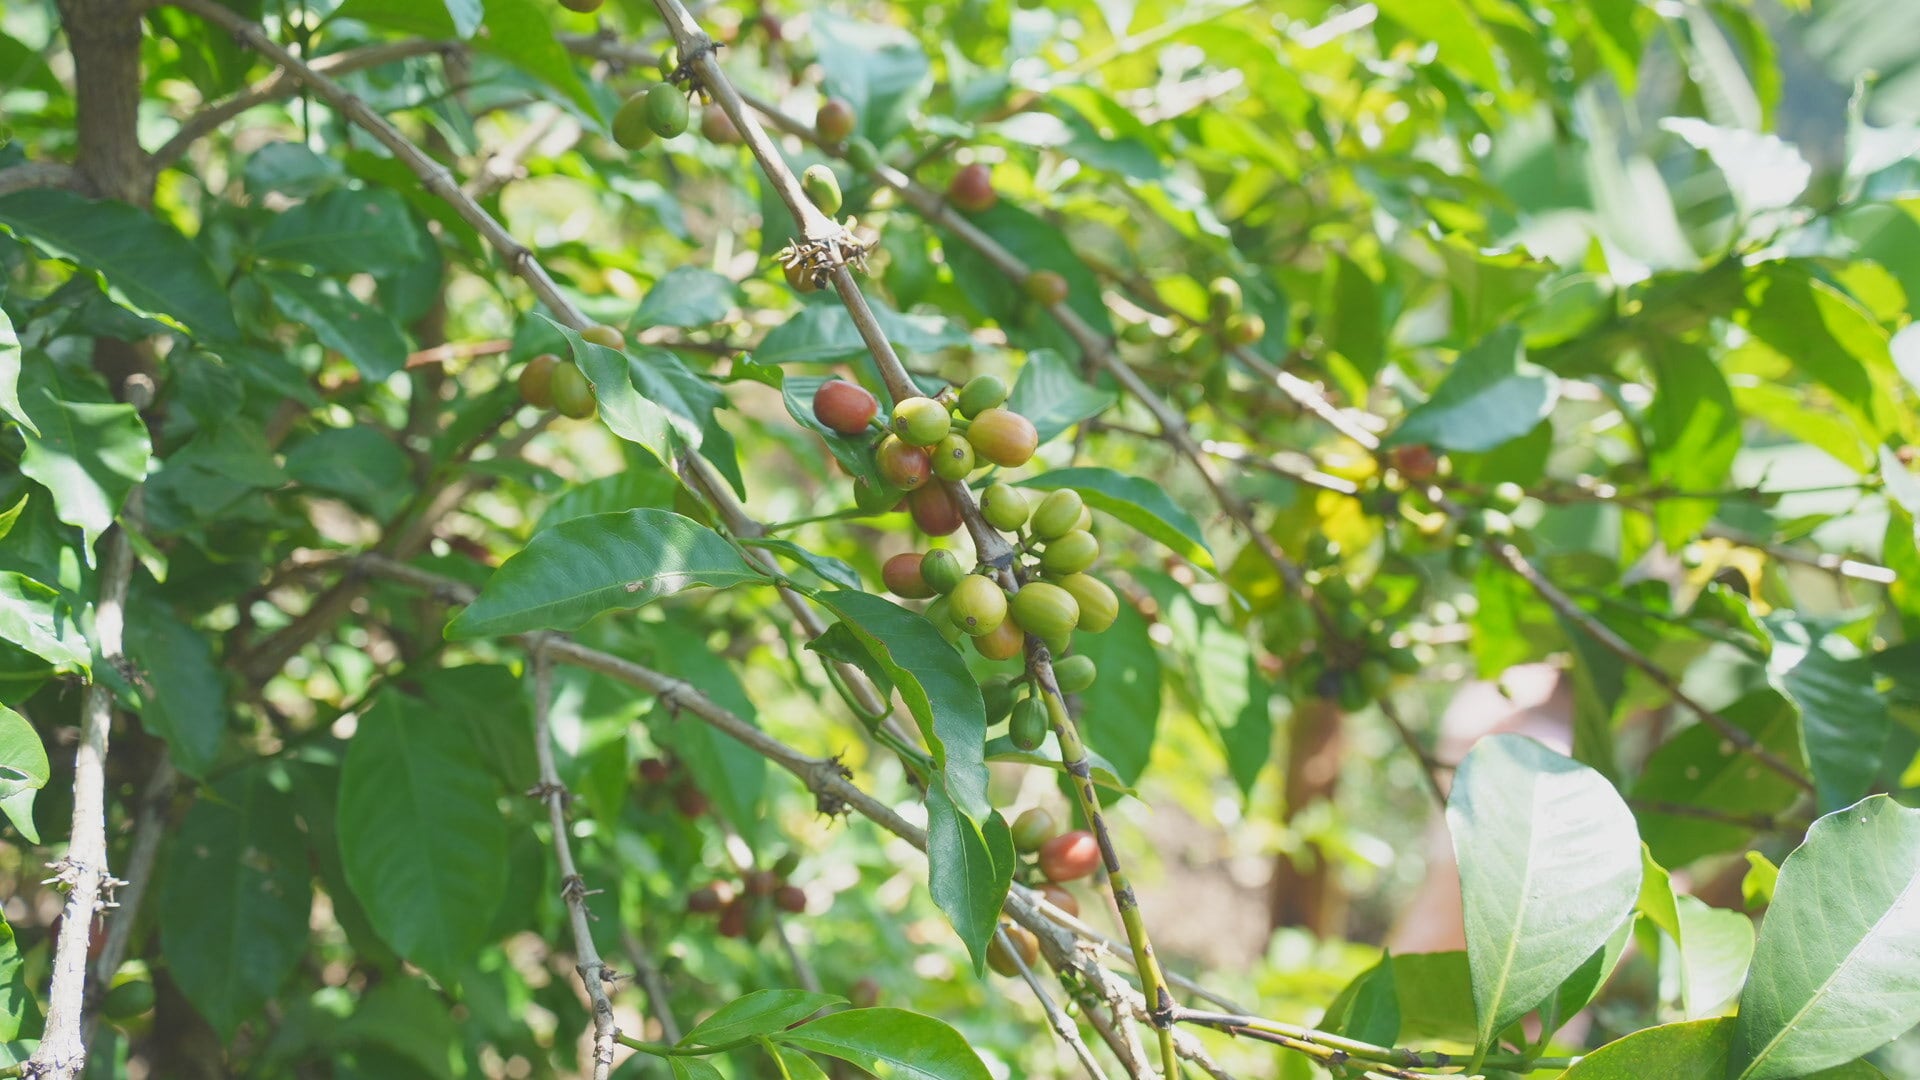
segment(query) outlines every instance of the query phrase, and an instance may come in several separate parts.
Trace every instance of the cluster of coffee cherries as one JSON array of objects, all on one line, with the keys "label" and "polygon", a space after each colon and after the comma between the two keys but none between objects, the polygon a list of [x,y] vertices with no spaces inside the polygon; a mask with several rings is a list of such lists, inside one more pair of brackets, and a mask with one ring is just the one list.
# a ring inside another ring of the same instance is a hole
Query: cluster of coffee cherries
[{"label": "cluster of coffee cherries", "polygon": [[[611,132],[615,142],[624,149],[637,152],[649,145],[655,137],[670,139],[683,134],[690,125],[689,93],[672,82],[680,67],[677,51],[670,49],[660,58],[659,65],[663,79],[630,96],[616,112],[611,125]],[[711,142],[724,145],[737,144],[743,141],[731,118],[717,105],[707,105],[702,114],[700,128],[702,136]]]},{"label": "cluster of coffee cherries", "polygon": [[[1017,852],[1034,857],[1031,863],[1023,862],[1019,870],[1023,883],[1034,884],[1044,900],[1075,918],[1081,911],[1077,900],[1064,884],[1094,875],[1101,865],[1101,854],[1096,837],[1088,830],[1061,831],[1051,811],[1038,807],[1023,812],[1012,825],[1012,836]],[[1011,922],[1003,922],[1001,927],[1021,959],[1030,969],[1038,959],[1038,940],[1031,932]],[[1012,956],[996,937],[988,953],[989,967],[1008,978],[1019,973]],[[1034,883],[1036,870],[1040,881]]]},{"label": "cluster of coffee cherries", "polygon": [[637,771],[642,782],[636,789],[637,794],[643,801],[664,796],[678,814],[689,819],[703,817],[711,808],[711,801],[677,760],[670,758],[648,758],[638,762]]},{"label": "cluster of coffee cherries", "polygon": [[723,936],[757,942],[771,929],[778,913],[803,914],[808,906],[806,892],[788,880],[800,862],[798,852],[788,851],[769,867],[744,870],[736,880],[716,880],[689,893],[686,902],[687,913],[697,915],[717,915],[717,930]]},{"label": "cluster of coffee cherries", "polygon": [[[571,419],[590,419],[596,415],[597,405],[592,385],[576,364],[552,354],[540,354],[529,360],[522,368],[517,379],[518,392],[526,403],[542,409],[550,408]],[[579,331],[584,340],[613,349],[624,349],[624,335],[616,328],[602,324],[593,324]]]}]

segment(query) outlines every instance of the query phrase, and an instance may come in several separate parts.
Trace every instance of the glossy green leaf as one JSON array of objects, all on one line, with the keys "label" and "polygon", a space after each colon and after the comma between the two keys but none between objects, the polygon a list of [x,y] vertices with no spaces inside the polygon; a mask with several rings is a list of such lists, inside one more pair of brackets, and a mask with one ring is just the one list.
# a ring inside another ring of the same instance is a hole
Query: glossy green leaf
[{"label": "glossy green leaf", "polygon": [[225,681],[207,637],[193,627],[179,621],[173,613],[151,600],[133,605],[126,628],[127,654],[141,676],[143,705],[139,719],[144,728],[167,743],[174,765],[189,777],[203,778],[219,754],[228,721]]},{"label": "glossy green leaf", "polygon": [[1194,517],[1171,500],[1164,486],[1141,476],[1130,476],[1105,467],[1085,466],[1051,470],[1019,482],[1018,486],[1046,491],[1071,488],[1079,493],[1088,507],[1110,516],[1153,539],[1203,569],[1212,571],[1216,568],[1213,556]]},{"label": "glossy green leaf", "polygon": [[1401,1023],[1400,1006],[1392,954],[1383,954],[1380,961],[1349,983],[1330,1006],[1320,1026],[1329,1031],[1376,1045],[1394,1045],[1398,1040]]},{"label": "glossy green leaf", "polygon": [[35,793],[46,785],[51,774],[45,747],[38,734],[25,717],[0,704],[0,808],[24,838],[35,845],[41,842],[31,813]]},{"label": "glossy green leaf", "polygon": [[998,923],[1017,861],[1009,826],[996,810],[977,823],[955,804],[944,783],[931,784],[927,790],[929,890],[968,949],[976,973],[984,974],[989,943]]},{"label": "glossy green leaf", "polygon": [[1020,372],[1005,407],[1025,417],[1035,425],[1041,444],[1046,443],[1080,422],[1098,415],[1114,405],[1117,397],[1112,391],[1098,390],[1086,383],[1062,355],[1049,348],[1030,353]]},{"label": "glossy green leaf", "polygon": [[[824,300],[803,306],[791,318],[768,333],[753,354],[754,361],[768,365],[833,362],[865,356],[869,350],[846,309],[838,303]],[[965,330],[942,316],[898,313],[877,302],[869,304],[882,330],[895,348],[911,352],[928,352],[969,344]]]},{"label": "glossy green leaf", "polygon": [[884,1063],[899,1080],[991,1080],[989,1072],[961,1034],[937,1019],[898,1008],[869,1008],[835,1013],[775,1037],[777,1042],[845,1060],[871,1072]]},{"label": "glossy green leaf", "polygon": [[1817,790],[1821,811],[1827,812],[1852,803],[1868,791],[1878,773],[1892,724],[1884,701],[1873,686],[1871,661],[1850,642],[1838,634],[1826,634],[1792,619],[1777,617],[1768,620],[1775,642],[1767,666],[1771,680],[1800,711],[1802,741]]},{"label": "glossy green leaf", "polygon": [[745,546],[763,549],[774,553],[807,568],[824,582],[841,588],[859,590],[864,585],[857,571],[843,560],[810,551],[793,542],[775,538],[754,538],[743,542]]},{"label": "glossy green leaf", "polygon": [[442,981],[454,981],[483,941],[506,881],[506,826],[497,802],[501,792],[458,717],[439,715],[416,700],[389,692],[361,717],[342,764],[337,822],[341,855],[348,881],[382,939],[396,951]]},{"label": "glossy green leaf", "polygon": [[280,271],[264,271],[256,275],[278,309],[289,321],[309,327],[323,346],[344,355],[369,381],[381,381],[402,369],[408,352],[407,340],[389,314],[360,300],[337,281]]},{"label": "glossy green leaf", "polygon": [[1632,816],[1613,787],[1601,775],[1522,736],[1496,735],[1479,741],[1459,767],[1448,802],[1447,817],[1460,870],[1479,1050],[1488,1050],[1501,1031],[1536,1006],[1610,938],[1628,916],[1639,890],[1641,873],[1639,843]]},{"label": "glossy green leaf", "polygon": [[[1599,1048],[1561,1075],[1561,1080],[1646,1080],[1653,1077],[1698,1077],[1707,1080],[1725,1076],[1734,1037],[1735,1021],[1728,1017],[1668,1024],[1641,1030]],[[1853,1062],[1807,1075],[1804,1080],[1885,1080],[1879,1070],[1863,1062]]]},{"label": "glossy green leaf", "polygon": [[452,640],[502,636],[540,630],[571,630],[608,611],[637,609],[693,586],[727,587],[766,580],[716,533],[680,515],[657,509],[636,509],[621,513],[592,515],[563,522],[539,534],[497,569],[477,598],[448,623],[445,634]]},{"label": "glossy green leaf", "polygon": [[763,1040],[762,1045],[766,1051],[776,1059],[779,1068],[784,1069],[783,1080],[829,1080],[828,1074],[806,1054],[798,1050],[778,1045],[768,1040]]},{"label": "glossy green leaf", "polygon": [[257,765],[223,779],[193,805],[170,838],[158,901],[159,929],[171,976],[198,1011],[227,1039],[240,1024],[261,1011],[296,967],[308,944],[308,918],[311,902],[306,841],[296,823],[291,796],[278,788],[271,769]]},{"label": "glossy green leaf", "polygon": [[531,531],[536,534],[573,518],[640,508],[673,509],[676,493],[682,490],[680,482],[664,468],[647,468],[631,464],[618,473],[569,486],[548,504]]},{"label": "glossy green leaf", "polygon": [[675,1080],[725,1080],[725,1075],[703,1058],[675,1057],[668,1059]]},{"label": "glossy green leaf", "polygon": [[30,434],[39,435],[39,429],[20,403],[18,386],[21,369],[22,351],[11,320],[4,310],[0,310],[0,412],[23,426]]},{"label": "glossy green leaf", "polygon": [[736,289],[732,280],[714,271],[694,266],[679,266],[668,272],[647,292],[634,316],[634,322],[641,326],[698,327],[718,321],[734,306]]},{"label": "glossy green leaf", "polygon": [[173,227],[148,212],[118,201],[89,199],[67,190],[49,188],[24,191],[0,197],[0,224],[33,244],[38,250],[100,274],[115,301],[142,315],[170,317],[198,337],[223,341],[239,336],[226,292],[204,254]]},{"label": "glossy green leaf", "polygon": [[840,996],[797,990],[762,989],[747,994],[728,1003],[703,1020],[684,1036],[677,1045],[686,1046],[714,1046],[754,1036],[773,1033],[802,1021],[822,1009],[846,1001]]},{"label": "glossy green leaf", "polygon": [[329,190],[273,216],[253,249],[260,258],[308,265],[330,273],[387,271],[399,264],[418,260],[424,255],[404,201],[396,191],[376,188]]},{"label": "glossy green leaf", "polygon": [[[1058,272],[1069,284],[1065,304],[1103,338],[1112,333],[1111,317],[1102,298],[1100,281],[1074,251],[1073,246],[1055,225],[1010,199],[1001,199],[986,211],[967,215],[969,221],[1031,269]],[[1066,355],[1079,355],[1080,345],[1038,304],[1026,295],[1022,282],[963,242],[943,235],[942,247],[957,283],[970,302],[1001,325],[1012,344],[1033,351],[1050,348]]]},{"label": "glossy green leaf", "polygon": [[1114,625],[1101,634],[1078,633],[1074,639],[1074,652],[1094,659],[1100,674],[1093,685],[1079,695],[1082,705],[1078,720],[1084,740],[1110,762],[1122,785],[1133,785],[1146,769],[1158,730],[1162,698],[1162,672],[1159,656],[1149,636],[1146,620],[1129,604],[1123,603]]},{"label": "glossy green leaf", "polygon": [[[1754,834],[1751,828],[1685,812],[1697,806],[1717,814],[1773,814],[1785,810],[1801,792],[1793,783],[1736,748],[1711,727],[1701,723],[1683,730],[1654,752],[1633,788],[1641,831],[1655,859],[1664,866],[1681,867],[1705,855],[1740,848]],[[1763,688],[1720,710],[1723,716],[1753,736],[1760,745],[1791,760],[1798,757],[1799,728],[1794,709],[1779,693]]]},{"label": "glossy green leaf", "polygon": [[406,454],[391,438],[371,426],[323,429],[289,446],[284,457],[287,478],[310,489],[339,497],[383,521],[391,519],[404,506],[412,475],[412,465]]},{"label": "glossy green leaf", "polygon": [[1906,808],[1884,796],[1876,796],[1821,818],[1781,867],[1773,901],[1763,921],[1746,988],[1741,997],[1728,1076],[1731,1080],[1772,1080],[1795,1077],[1853,1060],[1920,1023],[1920,811]]},{"label": "glossy green leaf", "polygon": [[75,613],[64,596],[52,588],[14,571],[0,571],[0,639],[14,644],[60,668],[89,671],[91,663],[90,646],[81,633]]},{"label": "glossy green leaf", "polygon": [[1549,413],[1558,395],[1558,381],[1552,373],[1526,360],[1519,328],[1507,325],[1460,354],[1428,400],[1411,410],[1387,440],[1394,445],[1426,444],[1443,449],[1466,452],[1488,451],[1528,433]]},{"label": "glossy green leaf", "polygon": [[50,385],[33,385],[21,399],[40,434],[28,434],[19,470],[50,491],[59,519],[82,530],[83,549],[91,566],[97,540],[112,523],[128,493],[145,477],[152,453],[147,429],[132,405],[64,400]]}]

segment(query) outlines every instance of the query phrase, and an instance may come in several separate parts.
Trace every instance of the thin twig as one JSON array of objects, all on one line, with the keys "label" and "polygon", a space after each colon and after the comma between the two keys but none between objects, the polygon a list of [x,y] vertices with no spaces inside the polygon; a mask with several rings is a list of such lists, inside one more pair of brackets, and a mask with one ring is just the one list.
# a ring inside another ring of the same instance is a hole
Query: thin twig
[{"label": "thin twig", "polygon": [[[107,922],[105,942],[93,966],[94,992],[103,994],[127,956],[139,909],[152,879],[159,848],[168,828],[174,787],[178,777],[166,749],[162,746],[138,804],[135,829],[125,869],[126,884],[117,893],[118,906],[115,918]],[[97,1014],[89,1012],[85,1018],[84,1030],[89,1046],[98,1020]]]},{"label": "thin twig", "polygon": [[1041,1004],[1051,1027],[1059,1038],[1066,1043],[1079,1061],[1091,1080],[1107,1080],[1104,1072],[1081,1036],[1077,1025],[1067,1016],[1023,958],[1002,925],[994,931],[1000,947],[1013,961],[1020,975]]},{"label": "thin twig", "polygon": [[622,946],[630,964],[634,968],[636,980],[646,993],[650,1010],[661,1027],[664,1040],[670,1043],[679,1042],[681,1030],[672,1010],[667,988],[657,965],[641,940],[623,925],[621,929]]}]

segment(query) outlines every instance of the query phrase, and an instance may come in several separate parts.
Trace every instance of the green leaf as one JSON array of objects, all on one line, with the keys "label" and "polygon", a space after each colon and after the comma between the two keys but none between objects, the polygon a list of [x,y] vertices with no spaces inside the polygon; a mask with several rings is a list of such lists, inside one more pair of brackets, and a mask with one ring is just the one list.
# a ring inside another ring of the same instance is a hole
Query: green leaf
[{"label": "green leaf", "polygon": [[762,1040],[762,1045],[776,1060],[786,1080],[829,1080],[828,1074],[803,1052],[773,1043],[769,1040]]},{"label": "green leaf", "polygon": [[1398,1039],[1401,1022],[1399,998],[1391,953],[1384,953],[1379,962],[1349,983],[1329,1007],[1321,1026],[1326,1030],[1358,1040],[1379,1045],[1393,1045]]},{"label": "green leaf", "polygon": [[50,777],[50,767],[43,743],[30,722],[10,708],[0,705],[0,808],[29,843],[38,844],[40,840],[32,816],[34,793],[45,787]]},{"label": "green leaf", "polygon": [[857,571],[843,560],[813,552],[795,543],[783,539],[762,537],[742,540],[744,546],[763,549],[785,557],[809,569],[824,582],[845,589],[859,590],[864,585]]},{"label": "green leaf", "polygon": [[1706,153],[1725,178],[1743,219],[1751,220],[1756,214],[1789,206],[1805,191],[1813,169],[1794,147],[1772,134],[1719,126],[1695,117],[1662,117],[1660,127],[1681,137],[1691,146]]},{"label": "green leaf", "polygon": [[534,733],[530,695],[523,690],[523,678],[503,664],[466,664],[409,672],[409,692],[425,699],[431,708],[444,715],[461,717],[478,751],[506,791],[525,791],[538,783],[538,766],[533,753]]},{"label": "green leaf", "polygon": [[1385,363],[1388,335],[1390,328],[1382,286],[1376,282],[1355,262],[1344,255],[1335,255],[1329,262],[1323,278],[1321,301],[1315,313],[1315,327],[1331,351],[1339,355],[1359,377],[1359,384],[1344,387],[1350,394],[1362,394]]},{"label": "green leaf", "polygon": [[1542,1001],[1609,939],[1628,916],[1639,891],[1641,872],[1639,844],[1632,816],[1612,786],[1600,774],[1521,736],[1495,735],[1479,742],[1460,765],[1448,802],[1447,818],[1460,871],[1466,934],[1478,1025],[1476,1048],[1490,1050],[1499,1034]]},{"label": "green leaf", "polygon": [[283,316],[293,322],[309,326],[323,346],[345,356],[368,381],[382,381],[403,368],[409,347],[399,327],[386,312],[362,302],[334,280],[276,271],[262,271],[256,276]]},{"label": "green leaf", "polygon": [[1098,415],[1113,405],[1118,397],[1111,391],[1096,390],[1081,379],[1067,360],[1051,348],[1031,352],[1021,370],[1005,407],[1029,419],[1034,424],[1043,445],[1079,422]]},{"label": "green leaf", "polygon": [[368,424],[342,428],[323,428],[295,443],[286,450],[285,468],[288,478],[308,488],[338,496],[382,521],[389,520],[403,508],[412,488],[412,464],[404,451],[381,430]]},{"label": "green leaf", "polygon": [[15,504],[4,511],[0,511],[0,539],[5,539],[28,506],[31,497],[30,493],[23,493]]},{"label": "green leaf", "polygon": [[60,668],[89,672],[91,663],[91,647],[81,634],[76,615],[63,594],[16,571],[0,571],[0,640],[8,641]]},{"label": "green leaf", "polygon": [[913,34],[895,27],[857,22],[824,10],[812,23],[823,72],[822,93],[846,100],[853,106],[858,120],[858,133],[880,146],[907,127],[913,111],[930,90],[930,61]]},{"label": "green leaf", "polygon": [[1827,813],[1856,801],[1868,791],[1878,773],[1892,725],[1884,700],[1874,688],[1871,661],[1848,640],[1777,614],[1766,620],[1775,640],[1768,661],[1769,678],[1800,711],[1802,741],[1816,787],[1820,810]]},{"label": "green leaf", "polygon": [[1741,883],[1743,901],[1749,910],[1771,905],[1777,884],[1779,868],[1764,855],[1756,851],[1748,851],[1745,855],[1748,866]]},{"label": "green leaf", "polygon": [[1799,1076],[1851,1060],[1882,1045],[1920,1022],[1920,811],[1904,807],[1884,796],[1876,796],[1821,818],[1781,867],[1774,898],[1762,925],[1748,982],[1740,1001],[1728,1076],[1733,1080],[1769,1080]]},{"label": "green leaf", "polygon": [[640,508],[672,509],[677,491],[682,490],[680,482],[666,469],[635,462],[614,474],[571,485],[560,492],[541,514],[532,531],[538,533],[562,522],[583,516]]},{"label": "green leaf", "polygon": [[495,571],[477,598],[448,623],[445,633],[449,640],[495,637],[541,630],[573,630],[607,611],[637,609],[693,586],[724,587],[767,580],[716,533],[681,515],[650,508],[570,519],[539,534]]},{"label": "green leaf", "polygon": [[968,949],[976,974],[984,974],[989,943],[998,924],[1017,860],[1008,825],[996,810],[978,824],[955,805],[944,783],[933,783],[927,790],[929,887],[932,896]]},{"label": "green leaf", "polygon": [[1161,715],[1162,689],[1161,664],[1144,618],[1129,604],[1123,603],[1113,626],[1101,634],[1076,634],[1073,644],[1075,653],[1094,659],[1100,675],[1080,697],[1083,707],[1080,713],[1081,732],[1089,746],[1110,761],[1122,786],[1135,784],[1149,762]]},{"label": "green leaf", "polygon": [[[1693,806],[1719,814],[1776,814],[1788,808],[1801,789],[1732,745],[1713,728],[1701,723],[1681,731],[1654,752],[1633,787],[1642,833],[1653,855],[1664,866],[1681,867],[1707,854],[1739,848],[1755,830],[1684,812]],[[1727,719],[1756,738],[1761,746],[1792,761],[1798,757],[1799,728],[1793,707],[1778,692],[1763,688],[1718,711]],[[1654,807],[1672,805],[1680,812],[1668,813]]]},{"label": "green leaf", "polygon": [[[1057,227],[1009,199],[1002,199],[985,212],[967,215],[967,220],[1032,269],[1058,272],[1069,284],[1066,304],[1102,338],[1112,335],[1112,323],[1102,296],[1100,281],[1075,253],[1073,246]],[[1077,356],[1079,347],[1047,310],[1026,295],[1022,281],[1013,277],[964,242],[943,233],[942,246],[956,283],[970,302],[1001,325],[1011,344],[1031,351],[1049,348]]]},{"label": "green leaf", "polygon": [[223,1039],[231,1039],[239,1024],[260,1012],[296,967],[307,946],[311,893],[305,837],[296,823],[293,799],[277,787],[270,768],[257,764],[216,784],[211,795],[197,800],[170,839],[159,898],[159,928],[170,975]]},{"label": "green leaf", "polygon": [[277,192],[297,198],[308,198],[345,183],[346,173],[340,162],[297,142],[269,142],[248,156],[242,169],[243,182],[248,195],[257,200],[264,195]]},{"label": "green leaf", "polygon": [[1129,476],[1104,467],[1075,467],[1053,470],[1019,482],[1018,486],[1043,490],[1072,489],[1078,492],[1087,506],[1115,518],[1211,573],[1217,567],[1197,522],[1168,496],[1165,486],[1143,477]]},{"label": "green leaf", "polygon": [[647,293],[634,317],[634,322],[641,326],[698,327],[718,321],[734,306],[737,290],[731,279],[714,271],[694,266],[681,266],[667,272]]},{"label": "green leaf", "polygon": [[725,1075],[714,1066],[701,1058],[672,1057],[668,1059],[675,1080],[725,1080]]},{"label": "green leaf", "polygon": [[784,403],[790,416],[798,423],[819,435],[824,441],[830,454],[856,479],[864,479],[879,491],[888,486],[878,473],[871,447],[874,438],[867,435],[850,436],[842,435],[825,426],[813,414],[812,399],[822,384],[829,381],[828,377],[788,375],[781,382]]},{"label": "green leaf", "polygon": [[844,998],[834,995],[796,990],[763,989],[745,995],[723,1006],[687,1033],[677,1045],[684,1046],[712,1046],[779,1031],[803,1020],[826,1007],[845,1002]]},{"label": "green leaf", "polygon": [[1488,451],[1528,433],[1550,412],[1558,395],[1558,379],[1547,370],[1527,361],[1519,327],[1509,325],[1496,331],[1459,355],[1429,400],[1412,409],[1387,441],[1396,445],[1425,443],[1443,449],[1465,452]]},{"label": "green leaf", "polygon": [[22,407],[18,389],[22,352],[11,320],[4,310],[0,310],[0,411],[20,424],[31,434],[40,435],[38,427]]},{"label": "green leaf", "polygon": [[[1734,1037],[1735,1019],[1715,1018],[1668,1024],[1641,1030],[1606,1045],[1582,1058],[1575,1066],[1561,1075],[1560,1080],[1646,1080],[1653,1077],[1719,1078],[1725,1075]],[[1853,1062],[1807,1075],[1803,1080],[1885,1080],[1881,1071],[1864,1062]]]},{"label": "green leaf", "polygon": [[[1699,347],[1669,342],[1654,342],[1646,351],[1658,387],[1653,402],[1646,412],[1648,481],[1677,491],[1706,492],[1724,487],[1741,445],[1740,421],[1729,386],[1710,356]],[[1680,548],[1714,518],[1719,503],[1710,499],[1659,499],[1653,509],[1660,537],[1671,547]]]},{"label": "green leaf", "polygon": [[109,200],[94,200],[60,189],[35,189],[0,197],[0,223],[50,256],[67,260],[102,275],[114,300],[141,315],[169,317],[201,339],[230,340],[240,336],[227,294],[206,257],[171,225],[134,206]]},{"label": "green leaf", "polygon": [[384,942],[442,982],[455,982],[483,942],[506,882],[506,828],[497,803],[499,790],[459,718],[438,714],[418,701],[389,693],[361,716],[342,765],[337,825],[346,878]]},{"label": "green leaf", "polygon": [[187,776],[203,779],[219,754],[227,722],[226,688],[207,636],[178,620],[163,606],[149,598],[132,606],[127,625],[127,653],[143,681],[141,726],[167,743],[174,763]]},{"label": "green leaf", "polygon": [[1475,19],[1471,8],[1461,0],[1388,0],[1380,5],[1382,13],[1395,21],[1416,40],[1433,44],[1448,67],[1470,79],[1482,90],[1498,92],[1504,85],[1496,59],[1489,44],[1489,34]]},{"label": "green leaf", "polygon": [[59,519],[82,530],[87,565],[93,565],[97,538],[111,525],[129,491],[145,477],[152,451],[147,429],[132,405],[63,400],[50,385],[36,385],[27,391],[22,400],[40,434],[27,433],[19,470],[49,490]]},{"label": "green leaf", "polygon": [[1892,361],[1886,332],[1854,301],[1826,282],[1813,279],[1805,268],[1796,263],[1770,263],[1749,270],[1747,327],[1756,338],[1839,397],[1839,404],[1871,446],[1893,432],[1911,430],[1911,415],[1898,405],[1899,374]]},{"label": "green leaf", "polygon": [[1691,896],[1681,895],[1674,898],[1681,930],[1680,947],[1682,998],[1688,1019],[1703,1018],[1720,1014],[1737,997],[1747,977],[1755,945],[1755,933],[1752,921],[1741,913],[1712,907]]},{"label": "green leaf", "polygon": [[[765,828],[764,804],[768,763],[764,756],[710,725],[669,722],[654,729],[656,739],[673,750],[698,787],[713,800],[720,814],[750,841],[759,837]],[[750,723],[758,723],[757,709],[729,663],[710,646],[704,636],[670,624],[649,628],[648,636],[656,650],[653,660],[666,672],[688,681],[713,701]]]},{"label": "green leaf", "polygon": [[[601,418],[614,434],[650,452],[663,466],[674,462],[679,446],[698,448],[704,435],[693,405],[686,401],[672,380],[626,352],[587,342],[576,332],[542,315],[541,319],[563,336],[570,354],[593,387]],[[648,357],[663,364],[678,365],[676,357],[658,350],[648,350]]]},{"label": "green leaf", "polygon": [[[1003,734],[987,741],[984,757],[990,762],[1009,762],[1050,769],[1063,775],[1071,775],[1057,755],[1057,744],[1050,733],[1047,743],[1035,751],[1023,751],[1014,746],[1010,737]],[[1122,795],[1139,798],[1138,790],[1120,780],[1116,767],[1096,751],[1089,749],[1086,754],[1092,781],[1097,787]],[[1085,724],[1085,717],[1081,716],[1081,723]]]},{"label": "green leaf", "polygon": [[483,0],[485,34],[476,34],[472,26],[474,0],[347,0],[328,18],[350,18],[431,38],[471,38],[476,49],[502,58],[562,93],[587,117],[598,120],[598,112],[564,45],[556,38],[550,7],[531,0]]},{"label": "green leaf", "polygon": [[[14,932],[4,919],[0,919],[0,1042],[10,1043],[17,1039],[36,1038],[42,1034],[43,1017],[27,978],[27,969]],[[26,1055],[22,1053],[14,1059],[15,1063],[24,1060]]]},{"label": "green leaf", "polygon": [[338,189],[327,191],[275,215],[254,246],[259,258],[306,264],[330,273],[383,272],[424,257],[403,197],[391,189],[373,188],[364,190]]},{"label": "green leaf", "polygon": [[872,1073],[879,1064],[890,1066],[892,1076],[907,1080],[990,1080],[991,1076],[960,1032],[934,1018],[894,1008],[873,1008],[846,1011],[826,1016],[773,1038],[779,1043],[846,1060]]},{"label": "green leaf", "polygon": [[[785,322],[768,333],[753,354],[754,361],[766,365],[836,362],[869,355],[868,349],[848,311],[839,303],[822,301],[807,304]],[[898,349],[909,352],[930,352],[966,345],[971,341],[965,330],[942,316],[898,313],[877,302],[869,303],[885,336]]]}]

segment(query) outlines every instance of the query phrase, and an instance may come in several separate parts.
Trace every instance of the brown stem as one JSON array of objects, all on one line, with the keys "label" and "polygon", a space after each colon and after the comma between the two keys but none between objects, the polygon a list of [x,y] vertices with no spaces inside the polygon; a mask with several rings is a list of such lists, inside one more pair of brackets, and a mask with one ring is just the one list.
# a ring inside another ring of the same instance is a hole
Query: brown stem
[{"label": "brown stem", "polygon": [[27,161],[0,170],[0,197],[19,191],[40,188],[72,188],[78,184],[78,175],[71,166],[49,162]]},{"label": "brown stem", "polygon": [[[178,777],[166,750],[161,748],[138,805],[135,830],[126,865],[126,883],[117,893],[116,917],[107,923],[105,942],[93,965],[94,993],[104,993],[127,956],[140,907],[151,883],[158,850],[170,823],[174,787]],[[90,1011],[85,1018],[84,1033],[90,1046],[99,1017]]]},{"label": "brown stem", "polygon": [[82,186],[92,194],[145,207],[150,200],[151,189],[144,156],[137,137],[141,87],[140,50],[142,4],[129,0],[59,0],[58,7],[72,56],[79,123],[75,169]]}]

